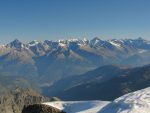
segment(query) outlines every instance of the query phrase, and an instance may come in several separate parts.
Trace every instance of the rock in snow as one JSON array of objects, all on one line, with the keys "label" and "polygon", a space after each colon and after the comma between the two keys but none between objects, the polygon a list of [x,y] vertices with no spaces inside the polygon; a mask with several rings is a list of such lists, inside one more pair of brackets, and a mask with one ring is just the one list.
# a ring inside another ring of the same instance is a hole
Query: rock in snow
[{"label": "rock in snow", "polygon": [[67,113],[149,113],[150,111],[150,87],[149,87],[145,89],[144,89],[131,93],[125,95],[118,98],[112,102],[102,101],[61,101],[51,102],[43,103],[43,104],[51,106],[64,111]]}]

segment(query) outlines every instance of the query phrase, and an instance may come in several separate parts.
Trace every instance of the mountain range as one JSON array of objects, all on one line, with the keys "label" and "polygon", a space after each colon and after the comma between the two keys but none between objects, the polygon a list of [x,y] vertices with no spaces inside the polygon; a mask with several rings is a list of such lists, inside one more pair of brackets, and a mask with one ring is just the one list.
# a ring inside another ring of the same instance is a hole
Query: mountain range
[{"label": "mountain range", "polygon": [[[135,39],[122,39],[102,40],[96,37],[90,40],[84,39],[83,40],[79,39],[73,39],[54,41],[44,40],[46,41],[38,41],[34,40],[34,41],[28,43],[24,43],[18,40],[17,39],[9,43],[4,45],[0,45],[0,77],[3,79],[0,79],[0,87],[5,90],[7,88],[11,88],[15,86],[21,85],[23,87],[33,87],[36,89],[43,87],[51,86],[52,85],[59,80],[66,78],[80,75],[86,72],[97,68],[106,65],[117,64],[121,65],[125,65],[128,67],[133,67],[142,66],[150,63],[149,56],[150,58],[150,41],[141,38]],[[11,83],[13,84],[5,84],[5,80],[9,81],[12,80]],[[23,81],[26,84],[22,84]]]},{"label": "mountain range", "polygon": [[[96,37],[90,40],[84,39],[82,40],[78,39],[74,39],[54,41],[44,40],[46,41],[33,41],[28,43],[24,43],[18,40],[17,39],[9,43],[4,45],[0,45],[0,95],[5,95],[0,97],[0,102],[2,107],[0,107],[4,113],[10,111],[10,113],[20,113],[23,108],[23,112],[30,112],[30,109],[35,108],[37,110],[44,109],[47,113],[48,111],[59,112],[67,112],[62,109],[58,109],[53,106],[49,107],[49,103],[45,105],[38,104],[45,99],[49,101],[49,98],[46,98],[38,94],[39,92],[44,96],[53,97],[57,96],[63,100],[68,100],[72,103],[61,102],[57,102],[62,106],[68,105],[70,106],[79,105],[83,105],[87,108],[87,104],[94,107],[90,109],[95,109],[95,104],[99,111],[100,109],[105,112],[118,104],[113,104],[123,100],[115,99],[127,93],[145,88],[150,86],[150,41],[141,38],[135,39],[122,39],[102,40]],[[24,93],[24,90],[16,89],[15,91],[8,93],[8,91],[18,86],[26,90]],[[114,101],[111,103],[107,102],[108,106],[100,106],[102,101]],[[102,100],[100,101],[95,101],[91,102],[86,100]],[[122,107],[114,108],[114,112],[119,109]],[[34,93],[30,88],[38,92],[38,93]],[[35,103],[35,105],[30,105],[30,100],[32,101],[31,103]],[[125,108],[123,103],[123,110]],[[33,109],[34,113],[35,109]]]}]

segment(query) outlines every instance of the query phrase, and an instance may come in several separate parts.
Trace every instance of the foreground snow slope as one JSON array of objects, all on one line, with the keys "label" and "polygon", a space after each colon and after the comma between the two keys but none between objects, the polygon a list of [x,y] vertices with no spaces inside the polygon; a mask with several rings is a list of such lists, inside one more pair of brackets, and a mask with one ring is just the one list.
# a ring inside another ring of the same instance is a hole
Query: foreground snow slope
[{"label": "foreground snow slope", "polygon": [[55,107],[66,112],[67,113],[95,113],[99,112],[102,108],[110,103],[111,102],[97,101],[71,101],[63,102],[65,101],[62,101],[58,102],[48,102],[43,104],[49,105],[53,107]]},{"label": "foreground snow slope", "polygon": [[102,101],[66,101],[68,102],[62,101],[52,102],[42,103],[44,104],[52,106],[64,111],[68,113],[150,113],[150,87],[144,89],[131,93],[125,95],[120,97],[112,102]]},{"label": "foreground snow slope", "polygon": [[145,89],[144,89],[131,93],[125,95],[120,97],[112,102],[112,103],[104,107],[100,112],[101,113],[150,113],[150,87],[149,87]]}]

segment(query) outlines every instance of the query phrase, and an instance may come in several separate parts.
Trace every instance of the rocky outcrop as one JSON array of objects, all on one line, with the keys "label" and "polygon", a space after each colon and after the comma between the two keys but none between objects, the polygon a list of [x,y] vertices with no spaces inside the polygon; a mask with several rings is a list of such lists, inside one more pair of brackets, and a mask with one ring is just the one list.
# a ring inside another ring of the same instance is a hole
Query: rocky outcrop
[{"label": "rocky outcrop", "polygon": [[0,96],[0,113],[21,113],[25,105],[26,106],[34,104],[37,104],[43,102],[49,101],[49,98],[45,97],[44,97],[30,89],[28,89],[24,90],[20,88],[16,88],[15,90],[11,91],[6,94],[2,96]]},{"label": "rocky outcrop", "polygon": [[56,108],[46,105],[38,104],[33,104],[35,105],[30,105],[26,107],[25,106],[22,112],[23,113],[66,113]]}]

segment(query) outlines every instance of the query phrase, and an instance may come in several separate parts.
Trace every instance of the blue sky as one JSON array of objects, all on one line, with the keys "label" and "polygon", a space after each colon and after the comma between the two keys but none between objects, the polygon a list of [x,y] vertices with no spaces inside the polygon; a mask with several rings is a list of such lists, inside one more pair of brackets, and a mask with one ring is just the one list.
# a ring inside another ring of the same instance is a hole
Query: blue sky
[{"label": "blue sky", "polygon": [[97,36],[103,39],[118,38],[135,38],[142,37],[148,39],[150,38],[150,0],[0,0],[0,42],[9,42],[17,38],[23,41],[29,41],[37,39],[38,40],[43,40],[47,39],[52,40],[74,38],[81,38],[86,37],[90,39]]}]

